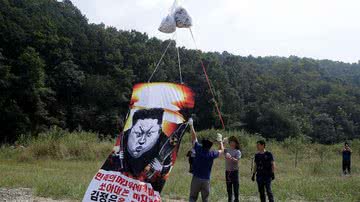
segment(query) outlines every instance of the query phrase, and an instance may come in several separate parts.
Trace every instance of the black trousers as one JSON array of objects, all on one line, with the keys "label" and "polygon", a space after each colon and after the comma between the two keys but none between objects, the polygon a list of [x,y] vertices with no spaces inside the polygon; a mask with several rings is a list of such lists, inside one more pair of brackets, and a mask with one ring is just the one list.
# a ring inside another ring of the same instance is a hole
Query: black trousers
[{"label": "black trousers", "polygon": [[343,169],[343,173],[346,174],[351,174],[351,161],[349,160],[343,160],[342,165]]},{"label": "black trousers", "polygon": [[256,178],[258,186],[258,190],[260,194],[260,198],[261,202],[265,202],[266,200],[265,191],[265,189],[268,197],[268,201],[270,202],[274,202],[274,199],[271,187],[271,183],[272,181],[271,176],[257,176]]},{"label": "black trousers", "polygon": [[[225,172],[226,182],[228,197],[228,201],[231,202],[239,202],[239,171],[237,170],[233,171],[227,171]],[[233,197],[234,195],[234,199]]]}]

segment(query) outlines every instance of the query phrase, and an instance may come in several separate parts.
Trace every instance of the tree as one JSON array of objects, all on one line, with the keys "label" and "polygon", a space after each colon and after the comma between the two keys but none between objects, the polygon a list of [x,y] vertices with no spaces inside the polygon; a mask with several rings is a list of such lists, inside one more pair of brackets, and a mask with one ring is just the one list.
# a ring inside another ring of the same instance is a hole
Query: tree
[{"label": "tree", "polygon": [[[110,25],[89,23],[85,16],[70,1],[42,0],[23,1],[15,0],[0,0],[0,108],[1,120],[6,126],[0,128],[1,141],[13,141],[21,134],[33,134],[55,125],[65,129],[74,130],[79,127],[106,135],[116,132],[127,111],[132,87],[135,83],[147,82],[159,59],[170,41],[163,41],[134,30],[128,31],[118,30]],[[227,129],[243,129],[253,133],[261,133],[267,138],[282,140],[302,134],[310,137],[315,141],[330,143],[359,138],[360,130],[360,64],[307,58],[301,58],[296,56],[282,57],[271,56],[267,57],[240,56],[225,52],[205,52],[179,47],[183,79],[184,83],[193,89],[196,95],[194,113],[198,119],[196,123],[198,129],[222,128],[215,108],[213,96],[210,92],[200,62],[200,58],[204,63]],[[177,48],[173,40],[152,81],[179,82]]]},{"label": "tree", "polygon": [[335,130],[334,121],[328,114],[324,113],[316,116],[315,117],[313,120],[313,131],[312,136],[316,141],[327,144],[334,143],[336,140],[336,134]]},{"label": "tree", "polygon": [[19,107],[27,114],[31,124],[30,131],[35,134],[41,131],[47,121],[48,115],[46,103],[44,101],[46,97],[50,95],[49,89],[45,87],[45,66],[44,62],[40,57],[38,53],[32,47],[27,47],[19,57],[17,64],[14,68],[14,73],[18,76],[15,82],[15,87],[16,92],[14,93],[18,100]]},{"label": "tree", "polygon": [[257,123],[261,134],[262,134],[267,138],[275,138],[279,140],[284,140],[285,138],[299,135],[300,129],[298,123],[287,109],[279,105],[275,106],[271,105],[264,105],[261,114],[257,119]]},{"label": "tree", "polygon": [[7,123],[2,125],[0,132],[0,143],[7,142],[12,142],[16,140],[18,134],[25,134],[29,123],[27,115],[23,113],[23,111],[19,107],[17,103],[13,98],[13,93],[12,89],[14,80],[16,79],[15,75],[11,71],[11,66],[7,64],[8,62],[6,58],[2,55],[1,48],[0,51],[0,115],[0,123]]},{"label": "tree", "polygon": [[295,169],[297,167],[299,158],[303,155],[306,150],[307,147],[310,142],[310,138],[303,135],[300,135],[296,137],[290,137],[284,140],[283,145],[284,143],[284,147],[286,147],[289,151],[295,155],[294,162]]}]

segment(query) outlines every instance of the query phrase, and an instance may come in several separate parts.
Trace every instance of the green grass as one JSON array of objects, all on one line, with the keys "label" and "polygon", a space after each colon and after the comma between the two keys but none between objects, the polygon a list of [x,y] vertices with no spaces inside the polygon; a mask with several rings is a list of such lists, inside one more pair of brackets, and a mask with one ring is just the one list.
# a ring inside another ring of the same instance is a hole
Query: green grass
[{"label": "green grass", "polygon": [[[57,130],[53,130],[35,139],[22,140],[26,147],[16,149],[5,146],[0,148],[0,187],[23,187],[32,188],[37,196],[80,200],[93,176],[102,164],[112,147],[113,143],[107,140],[100,141],[95,134],[81,132],[71,133]],[[353,174],[350,178],[341,176],[341,157],[338,151],[341,149],[341,145],[326,146],[314,144],[306,144],[300,153],[298,167],[294,168],[294,154],[282,143],[273,141],[268,144],[268,150],[273,152],[277,166],[276,179],[273,185],[273,190],[277,201],[301,200],[312,201],[360,201],[360,156],[360,141],[353,141],[352,146],[354,151],[352,165]],[[190,136],[186,134],[179,153],[177,161],[164,188],[162,195],[167,198],[180,199],[187,199],[188,197],[191,175],[187,172],[188,166],[185,154],[190,147]],[[256,149],[254,145],[258,137],[251,137],[243,132],[229,132],[223,134],[227,136],[235,134],[240,136],[244,156],[240,162],[240,195],[245,199],[257,197],[257,185],[250,180],[251,158]],[[226,191],[224,177],[224,159],[217,159],[214,164],[211,182],[211,201],[226,201]],[[215,131],[205,131],[198,135],[207,137]],[[323,161],[319,152],[319,148],[328,151],[322,154]]]}]

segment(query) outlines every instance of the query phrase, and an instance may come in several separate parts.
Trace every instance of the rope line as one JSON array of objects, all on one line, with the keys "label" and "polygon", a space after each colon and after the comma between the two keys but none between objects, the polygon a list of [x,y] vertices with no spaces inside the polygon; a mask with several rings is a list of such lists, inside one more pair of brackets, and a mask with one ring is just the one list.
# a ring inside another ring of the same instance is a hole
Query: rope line
[{"label": "rope line", "polygon": [[156,66],[149,79],[148,78],[148,82],[150,82],[155,73],[160,65],[160,64],[164,57],[170,46],[173,41],[175,34],[174,32],[174,34],[170,40],[170,41],[162,55]]},{"label": "rope line", "polygon": [[183,84],[182,74],[181,69],[181,64],[179,51],[179,47],[177,47],[177,51],[178,59],[179,69],[180,83]]},{"label": "rope line", "polygon": [[[201,57],[202,56],[199,56],[202,69],[205,75],[206,80],[209,88],[212,95],[215,107],[218,114],[218,116],[222,125],[223,129],[225,129],[225,125],[223,120],[221,112],[215,97],[215,94],[211,85],[210,80],[207,73],[205,66]],[[195,45],[195,47],[198,51],[198,49],[195,38],[191,29],[192,28],[189,28],[191,35],[193,41]]]},{"label": "rope line", "polygon": [[[179,73],[180,79],[180,83],[183,84],[182,74],[181,69],[181,63],[179,51],[179,47],[178,46],[176,47],[177,53],[178,63]],[[176,36],[175,40],[176,38],[176,46],[177,44],[177,33]]]}]

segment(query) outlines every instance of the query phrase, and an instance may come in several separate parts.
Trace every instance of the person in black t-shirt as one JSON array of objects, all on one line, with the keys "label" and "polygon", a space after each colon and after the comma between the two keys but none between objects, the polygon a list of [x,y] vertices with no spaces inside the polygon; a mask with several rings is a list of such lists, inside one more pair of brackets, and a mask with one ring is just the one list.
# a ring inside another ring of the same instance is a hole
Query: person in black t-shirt
[{"label": "person in black t-shirt", "polygon": [[351,156],[352,150],[350,148],[349,144],[347,143],[346,142],[342,151],[343,161],[342,160],[343,174],[346,175],[351,174]]},{"label": "person in black t-shirt", "polygon": [[257,142],[257,147],[258,153],[255,154],[254,163],[255,161],[255,168],[252,177],[252,181],[255,181],[255,176],[256,174],[256,179],[258,186],[258,190],[260,194],[260,196],[261,202],[266,202],[265,189],[268,197],[269,202],[273,202],[274,200],[273,194],[271,188],[271,183],[275,178],[274,172],[275,170],[275,165],[274,158],[271,152],[269,152],[265,150],[265,145],[266,147],[265,141],[261,140]]}]

